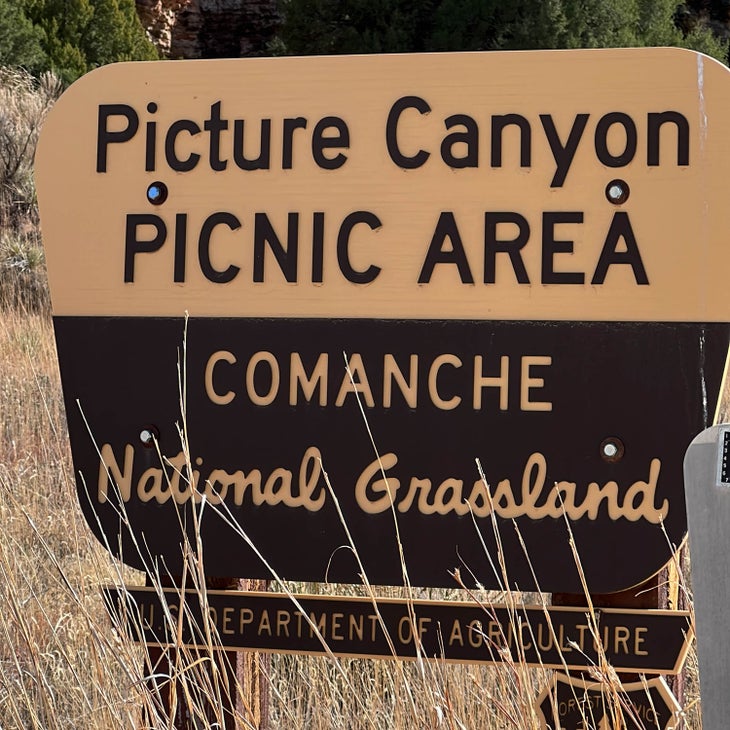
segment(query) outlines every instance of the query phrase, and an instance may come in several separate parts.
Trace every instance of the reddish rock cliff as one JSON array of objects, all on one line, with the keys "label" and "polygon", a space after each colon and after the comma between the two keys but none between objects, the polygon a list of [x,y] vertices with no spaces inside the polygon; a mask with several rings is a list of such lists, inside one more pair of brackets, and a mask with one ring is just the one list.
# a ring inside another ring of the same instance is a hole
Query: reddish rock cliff
[{"label": "reddish rock cliff", "polygon": [[136,0],[137,10],[143,25],[163,56],[171,58],[214,58],[262,55],[282,22],[276,0]]}]

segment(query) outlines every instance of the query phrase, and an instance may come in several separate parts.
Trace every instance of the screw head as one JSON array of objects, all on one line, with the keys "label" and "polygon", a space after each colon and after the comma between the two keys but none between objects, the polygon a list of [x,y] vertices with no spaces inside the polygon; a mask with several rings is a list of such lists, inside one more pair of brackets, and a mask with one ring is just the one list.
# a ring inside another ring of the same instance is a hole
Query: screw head
[{"label": "screw head", "polygon": [[148,187],[146,193],[147,200],[153,205],[161,205],[167,199],[168,193],[167,186],[161,182],[153,182]]},{"label": "screw head", "polygon": [[603,460],[609,462],[617,462],[624,456],[624,446],[621,440],[616,437],[608,437],[601,442],[600,449],[600,455]]},{"label": "screw head", "polygon": [[159,434],[157,430],[154,426],[144,426],[139,433],[139,439],[143,446],[147,448],[152,448],[157,440],[159,439]]},{"label": "screw head", "polygon": [[624,203],[629,198],[630,192],[629,186],[624,180],[616,179],[608,183],[605,190],[606,197],[611,204],[618,205]]}]

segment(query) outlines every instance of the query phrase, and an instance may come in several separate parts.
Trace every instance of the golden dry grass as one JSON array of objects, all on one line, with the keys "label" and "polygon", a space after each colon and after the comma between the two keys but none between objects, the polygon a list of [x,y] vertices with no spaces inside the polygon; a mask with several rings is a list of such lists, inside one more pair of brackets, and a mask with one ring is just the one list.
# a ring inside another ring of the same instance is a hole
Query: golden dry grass
[{"label": "golden dry grass", "polygon": [[[140,721],[140,708],[150,699],[142,697],[143,660],[139,648],[125,644],[113,630],[101,604],[100,586],[126,579],[129,584],[143,584],[143,577],[115,566],[87,529],[77,504],[50,319],[47,315],[8,309],[0,310],[0,516],[3,526],[0,543],[0,728],[123,728]],[[406,662],[283,656],[272,659],[269,678],[271,728],[414,728],[418,727],[527,728],[535,724],[523,724],[540,687],[533,671],[508,665],[493,668]]]},{"label": "golden dry grass", "polygon": [[[99,598],[103,584],[143,584],[142,576],[115,564],[91,535],[77,505],[49,313],[33,313],[16,307],[0,309],[0,620],[0,728],[142,728],[144,707],[149,727],[167,727],[144,683],[143,650],[115,633]],[[440,663],[274,656],[263,676],[269,697],[269,727],[314,730],[337,728],[447,728],[537,730],[540,726],[534,702],[549,673],[524,666],[517,659],[495,666],[456,665]],[[189,668],[201,665],[201,655],[182,652],[175,667],[208,701],[219,690],[206,674]],[[687,699],[689,728],[699,728],[696,686],[691,686]],[[288,586],[284,589],[309,590],[312,586]],[[239,726],[252,727],[243,713]]]},{"label": "golden dry grass", "polygon": [[89,538],[76,507],[52,333],[48,316],[0,310],[0,424],[0,517],[3,526],[0,544],[0,727],[71,728],[85,726],[79,719],[98,713],[101,722],[109,714],[102,709],[106,704],[122,708],[126,699],[119,692],[118,671],[99,654],[104,648],[91,635],[88,617],[98,615],[100,552]]}]

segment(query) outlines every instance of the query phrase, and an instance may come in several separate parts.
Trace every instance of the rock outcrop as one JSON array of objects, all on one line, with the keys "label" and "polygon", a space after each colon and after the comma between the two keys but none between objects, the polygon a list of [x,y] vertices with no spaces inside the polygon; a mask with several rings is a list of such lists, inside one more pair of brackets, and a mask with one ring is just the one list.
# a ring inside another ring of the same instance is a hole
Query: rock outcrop
[{"label": "rock outcrop", "polygon": [[170,58],[217,58],[262,55],[282,22],[276,0],[136,0],[137,10],[143,25],[163,56]]}]

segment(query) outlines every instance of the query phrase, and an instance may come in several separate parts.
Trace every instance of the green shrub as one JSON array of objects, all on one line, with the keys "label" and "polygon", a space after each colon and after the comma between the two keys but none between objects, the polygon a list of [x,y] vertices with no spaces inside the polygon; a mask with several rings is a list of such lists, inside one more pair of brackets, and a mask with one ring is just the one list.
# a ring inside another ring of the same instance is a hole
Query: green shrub
[{"label": "green shrub", "polygon": [[38,231],[38,217],[32,171],[33,158],[41,125],[48,111],[60,92],[61,85],[57,78],[48,72],[37,81],[25,70],[0,67],[0,307],[16,306],[35,311],[48,308],[48,299],[44,259]]},{"label": "green shrub", "polygon": [[[134,0],[16,0],[21,23],[9,27],[21,29],[27,36],[29,23],[42,55],[34,60],[27,60],[28,55],[14,57],[10,53],[4,64],[24,66],[38,75],[44,71],[51,70],[67,85],[92,68],[118,61],[139,60],[152,60],[158,58],[157,51],[147,37],[137,15]],[[11,0],[0,0],[0,14],[4,3],[8,4]],[[2,37],[3,21],[0,21],[0,42]]]},{"label": "green shrub", "polygon": [[38,82],[25,70],[0,67],[0,230],[20,230],[35,222],[35,196],[32,175],[33,158],[41,125],[48,111],[61,91],[58,79],[51,74],[44,74]]},{"label": "green shrub", "polygon": [[49,312],[50,304],[44,253],[37,231],[33,229],[25,233],[6,233],[0,236],[0,310],[14,309],[29,312]]},{"label": "green shrub", "polygon": [[41,44],[43,35],[40,29],[34,26],[30,19],[26,16],[16,0],[0,0],[0,66],[18,66],[30,69],[41,68],[44,62],[45,54]]}]

